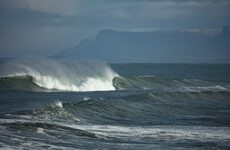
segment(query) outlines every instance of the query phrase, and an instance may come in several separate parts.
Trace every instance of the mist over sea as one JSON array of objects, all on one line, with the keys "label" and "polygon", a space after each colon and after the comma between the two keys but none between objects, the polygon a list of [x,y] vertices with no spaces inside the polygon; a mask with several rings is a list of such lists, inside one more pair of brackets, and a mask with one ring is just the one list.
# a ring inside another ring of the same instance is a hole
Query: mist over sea
[{"label": "mist over sea", "polygon": [[230,149],[230,64],[151,64],[153,63],[108,64],[100,62],[79,62],[71,60],[39,59],[34,60],[6,61],[0,63],[0,149],[131,149],[223,149]]}]

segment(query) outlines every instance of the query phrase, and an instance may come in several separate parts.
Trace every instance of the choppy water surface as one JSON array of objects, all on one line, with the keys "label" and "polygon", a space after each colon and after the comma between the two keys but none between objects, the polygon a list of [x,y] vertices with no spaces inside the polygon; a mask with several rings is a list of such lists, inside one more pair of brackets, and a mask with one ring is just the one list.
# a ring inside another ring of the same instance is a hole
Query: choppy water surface
[{"label": "choppy water surface", "polygon": [[66,61],[48,60],[38,61],[30,63],[26,61],[0,63],[0,71],[0,148],[3,149],[230,149],[230,69],[230,65],[218,64],[219,65],[203,64],[123,64],[83,63]]}]

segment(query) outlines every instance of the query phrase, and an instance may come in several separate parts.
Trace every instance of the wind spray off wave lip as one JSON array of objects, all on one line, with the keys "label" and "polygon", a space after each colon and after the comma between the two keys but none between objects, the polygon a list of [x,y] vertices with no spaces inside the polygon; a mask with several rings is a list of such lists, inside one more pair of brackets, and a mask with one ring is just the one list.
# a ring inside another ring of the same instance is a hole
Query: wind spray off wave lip
[{"label": "wind spray off wave lip", "polygon": [[[195,65],[167,64],[163,65],[155,64],[110,64],[114,71],[106,64],[102,63],[85,63],[73,61],[43,59],[34,61],[16,61],[0,64],[0,147],[4,149],[109,149],[216,149],[229,149],[230,133],[229,123],[230,109],[230,90],[229,65]],[[74,90],[100,90],[101,85],[103,90],[107,90],[111,89],[116,91],[84,92],[70,92],[72,85],[78,87]],[[66,88],[61,91],[61,85]],[[174,66],[175,71],[172,71]],[[60,87],[55,82],[59,83]],[[199,74],[192,74],[195,72]],[[95,82],[98,80],[102,82]]]},{"label": "wind spray off wave lip", "polygon": [[[1,76],[4,80],[15,79],[22,79],[26,80],[27,86],[33,86],[37,85],[37,91],[41,91],[41,87],[42,88],[50,90],[71,91],[102,91],[115,90],[114,85],[113,87],[112,81],[114,77],[119,75],[113,71],[107,64],[99,62],[93,63],[84,63],[80,62],[63,60],[43,59],[39,59],[34,61],[16,61],[5,63],[1,65]],[[25,87],[23,90],[27,89]]]},{"label": "wind spray off wave lip", "polygon": [[21,90],[43,92],[52,92],[75,91],[79,92],[96,91],[103,91],[126,90],[157,90],[182,92],[205,91],[229,91],[229,85],[227,82],[215,81],[181,78],[183,79],[168,78],[164,78],[160,76],[150,75],[152,76],[139,76],[135,75],[129,76],[124,75],[119,77],[118,73],[114,72],[109,65],[101,62],[80,62],[67,60],[47,59],[38,59],[31,61],[27,60],[21,61],[18,60],[0,64],[0,89],[6,89]]}]

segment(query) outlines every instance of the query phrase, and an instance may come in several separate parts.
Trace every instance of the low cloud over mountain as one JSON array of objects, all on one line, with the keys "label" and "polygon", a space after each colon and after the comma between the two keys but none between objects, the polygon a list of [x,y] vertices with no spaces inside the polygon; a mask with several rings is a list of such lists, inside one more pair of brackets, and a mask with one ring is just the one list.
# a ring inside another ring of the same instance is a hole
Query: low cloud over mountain
[{"label": "low cloud over mountain", "polygon": [[103,30],[98,33],[94,39],[86,39],[82,40],[79,44],[73,47],[64,50],[56,56],[78,59],[88,59],[101,60],[111,62],[154,62],[197,63],[230,63],[230,26],[225,26],[220,33],[207,32],[203,32],[194,30],[184,31],[165,31],[143,32],[127,32],[121,31]]}]

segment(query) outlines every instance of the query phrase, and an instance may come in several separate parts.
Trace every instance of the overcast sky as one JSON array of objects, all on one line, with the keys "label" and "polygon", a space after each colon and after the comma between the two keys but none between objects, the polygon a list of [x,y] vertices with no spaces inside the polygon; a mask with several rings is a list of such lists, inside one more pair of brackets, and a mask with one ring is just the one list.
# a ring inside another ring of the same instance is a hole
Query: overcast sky
[{"label": "overcast sky", "polygon": [[0,57],[10,57],[41,56],[48,56],[60,52],[61,50],[75,45],[82,39],[90,36],[94,36],[102,29],[130,30],[137,31],[182,29],[217,30],[226,25],[230,25],[230,0],[0,0]]}]

